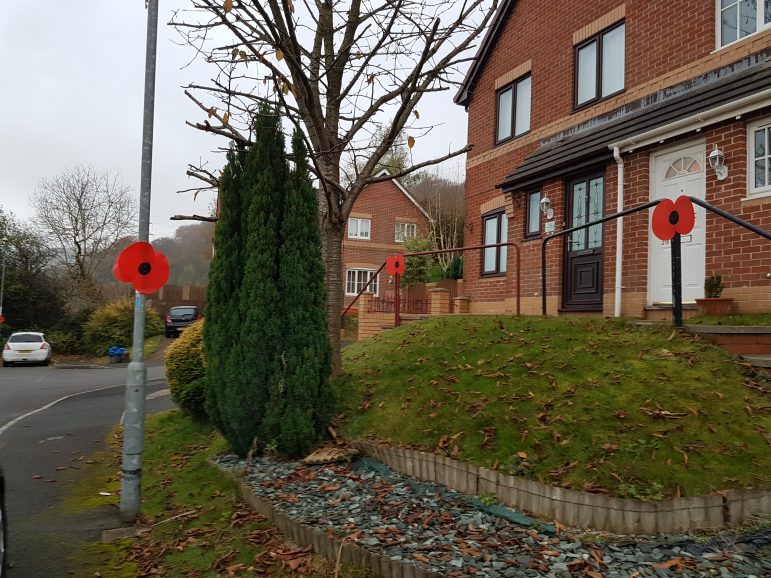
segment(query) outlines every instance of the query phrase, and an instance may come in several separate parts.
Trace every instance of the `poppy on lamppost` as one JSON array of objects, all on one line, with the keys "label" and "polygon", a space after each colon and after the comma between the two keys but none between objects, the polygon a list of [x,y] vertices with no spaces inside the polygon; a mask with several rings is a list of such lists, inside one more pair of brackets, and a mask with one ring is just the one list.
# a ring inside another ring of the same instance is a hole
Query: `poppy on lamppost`
[{"label": "poppy on lamppost", "polygon": [[153,248],[151,244],[146,242],[136,242],[129,246],[120,253],[113,268],[113,275],[118,281],[131,283],[136,291],[145,294],[151,294],[160,289],[167,282],[170,270],[166,256]]},{"label": "poppy on lamppost", "polygon": [[693,229],[695,222],[695,211],[692,203],[689,197],[682,195],[673,202],[669,199],[662,200],[654,209],[652,219],[652,229],[657,238],[666,241],[673,239],[676,233],[683,235],[689,234]]},{"label": "poppy on lamppost", "polygon": [[403,275],[405,268],[405,262],[404,255],[400,254],[399,255],[387,257],[386,264],[386,271],[388,275]]}]

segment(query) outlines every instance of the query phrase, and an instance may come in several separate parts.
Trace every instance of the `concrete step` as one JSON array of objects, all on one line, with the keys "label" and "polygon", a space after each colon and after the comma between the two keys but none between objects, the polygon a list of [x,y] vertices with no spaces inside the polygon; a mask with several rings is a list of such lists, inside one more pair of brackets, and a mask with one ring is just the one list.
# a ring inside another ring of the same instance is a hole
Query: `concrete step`
[{"label": "concrete step", "polygon": [[753,365],[754,367],[765,368],[771,368],[771,355],[750,355],[744,354],[742,358]]},{"label": "concrete step", "polygon": [[743,356],[747,355],[760,356],[771,355],[771,327],[761,326],[726,326],[686,325],[686,330],[699,335],[717,345],[732,352]]}]

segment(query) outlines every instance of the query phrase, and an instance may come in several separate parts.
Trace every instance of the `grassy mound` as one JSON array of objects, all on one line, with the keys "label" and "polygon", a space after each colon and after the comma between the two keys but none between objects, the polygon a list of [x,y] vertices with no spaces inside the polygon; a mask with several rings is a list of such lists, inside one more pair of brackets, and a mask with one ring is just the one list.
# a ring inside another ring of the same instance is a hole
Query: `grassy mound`
[{"label": "grassy mound", "polygon": [[371,438],[426,449],[520,476],[575,489],[653,500],[676,496],[699,495],[722,489],[771,488],[771,384],[767,378],[751,375],[730,353],[667,327],[638,328],[626,320],[452,316],[408,325],[347,347],[344,353],[344,374],[337,382],[345,413],[339,428],[350,438]]}]

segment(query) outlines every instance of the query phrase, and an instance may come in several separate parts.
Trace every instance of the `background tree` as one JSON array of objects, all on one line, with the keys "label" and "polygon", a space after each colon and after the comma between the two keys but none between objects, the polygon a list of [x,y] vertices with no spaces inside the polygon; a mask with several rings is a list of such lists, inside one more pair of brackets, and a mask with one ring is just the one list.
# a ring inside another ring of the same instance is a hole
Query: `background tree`
[{"label": "background tree", "polygon": [[[433,175],[426,175],[410,191],[418,202],[422,205],[431,218],[430,229],[430,235],[434,238],[437,249],[448,249],[462,247],[464,242],[465,209],[464,182],[457,182]],[[437,258],[446,274],[451,263],[456,263],[455,268],[461,257],[456,253],[437,254]]]},{"label": "background tree", "polygon": [[74,287],[85,300],[92,303],[99,301],[99,293],[94,278],[96,270],[114,244],[134,227],[136,215],[135,204],[128,187],[118,182],[117,176],[112,176],[108,173],[79,165],[54,178],[41,180],[30,199],[36,213],[36,219],[49,236],[55,248],[55,254]]},{"label": "background tree", "polygon": [[[409,149],[433,126],[421,118],[418,106],[425,94],[447,90],[461,81],[460,71],[471,60],[476,40],[496,12],[497,0],[472,0],[448,3],[444,0],[358,0],[306,3],[281,0],[250,2],[243,0],[193,0],[193,10],[178,14],[173,22],[186,40],[218,70],[211,84],[191,84],[186,93],[208,118],[190,124],[197,129],[229,138],[246,147],[252,142],[250,113],[259,102],[280,103],[281,113],[303,131],[322,198],[319,208],[323,257],[326,267],[328,333],[333,350],[333,368],[340,368],[340,316],[343,298],[341,248],[344,229],[353,205],[364,186],[387,178],[374,176],[376,168],[402,131],[406,131]],[[468,145],[405,168],[396,178],[469,151]],[[199,176],[206,185],[217,186],[217,177],[209,171],[192,169],[190,173]],[[346,162],[359,169],[355,175],[342,175]],[[372,139],[378,125],[387,127],[381,139]]]},{"label": "background tree", "polygon": [[[433,260],[431,255],[423,255],[421,256],[413,256],[405,258],[405,269],[401,281],[401,285],[406,288],[419,283],[426,283],[430,281],[430,271]],[[403,245],[403,249],[404,253],[431,251],[437,249],[433,239],[429,236],[416,235],[405,239]]]},{"label": "background tree", "polygon": [[5,258],[5,278],[2,304],[3,314],[7,322],[0,327],[4,334],[17,330],[47,330],[55,326],[62,317],[64,306],[64,292],[62,284],[51,266],[52,254],[45,241],[32,225],[21,222],[12,213],[5,213],[0,207],[0,263]]}]

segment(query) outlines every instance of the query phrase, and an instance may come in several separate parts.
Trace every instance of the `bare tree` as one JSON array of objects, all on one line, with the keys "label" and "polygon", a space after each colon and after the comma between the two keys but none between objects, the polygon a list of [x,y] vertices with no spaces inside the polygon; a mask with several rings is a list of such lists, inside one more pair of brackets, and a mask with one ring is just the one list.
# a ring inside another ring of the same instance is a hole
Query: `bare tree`
[{"label": "bare tree", "polygon": [[136,223],[135,202],[130,194],[130,189],[108,173],[79,165],[50,180],[44,179],[39,182],[31,201],[36,213],[36,220],[49,235],[54,246],[56,257],[63,267],[69,279],[87,301],[98,300],[99,293],[94,280],[95,272],[110,250],[120,238],[131,232]]},{"label": "bare tree", "polygon": [[[327,314],[336,370],[340,368],[339,336],[342,295],[341,244],[346,222],[356,198],[366,185],[387,179],[375,176],[375,169],[396,143],[398,135],[406,133],[409,150],[433,127],[422,118],[418,106],[426,94],[448,90],[462,82],[461,70],[473,59],[474,43],[494,15],[498,0],[302,0],[192,0],[193,9],[175,15],[171,23],[202,58],[217,68],[210,84],[190,84],[185,92],[207,118],[188,124],[202,131],[226,137],[241,146],[251,145],[250,116],[260,102],[278,103],[282,115],[303,131],[323,197],[319,212],[328,291]],[[411,161],[395,178],[468,152],[468,145],[413,165]],[[216,186],[217,178],[211,171],[188,171],[209,186]],[[373,138],[379,127],[386,127],[380,138]],[[342,174],[350,167],[353,174]]]},{"label": "bare tree", "polygon": [[[428,175],[412,188],[411,192],[415,198],[423,207],[432,219],[429,228],[430,234],[435,240],[437,249],[449,249],[463,246],[464,238],[465,210],[464,182],[457,182],[432,175]],[[457,253],[444,253],[436,255],[437,259],[445,272],[453,260],[457,257]]]}]

